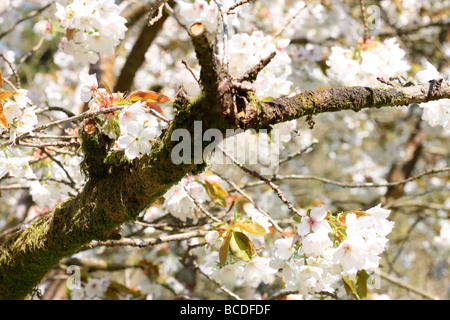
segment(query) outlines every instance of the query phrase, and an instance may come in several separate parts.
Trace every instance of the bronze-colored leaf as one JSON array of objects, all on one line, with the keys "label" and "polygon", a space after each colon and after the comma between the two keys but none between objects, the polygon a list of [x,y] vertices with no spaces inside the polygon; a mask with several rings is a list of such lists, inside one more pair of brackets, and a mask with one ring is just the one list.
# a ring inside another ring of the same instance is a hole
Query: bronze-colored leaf
[{"label": "bronze-colored leaf", "polygon": [[4,113],[3,109],[3,105],[0,101],[0,121],[2,125],[6,128],[8,128],[8,124],[6,116]]},{"label": "bronze-colored leaf", "polygon": [[17,95],[17,92],[13,91],[4,91],[0,92],[0,100],[3,100],[14,96]]},{"label": "bronze-colored leaf", "polygon": [[155,103],[153,102],[146,102],[144,103],[145,107],[146,107],[156,111],[162,114],[164,114],[163,110]]},{"label": "bronze-colored leaf", "polygon": [[143,101],[154,102],[163,103],[170,102],[174,101],[170,98],[162,94],[153,91],[147,90],[149,91],[137,91],[131,94],[129,98],[133,101],[141,100]]},{"label": "bronze-colored leaf", "polygon": [[219,260],[221,265],[224,265],[227,259],[229,250],[229,243],[231,236],[231,232],[229,232],[224,239],[221,246],[219,250]]}]

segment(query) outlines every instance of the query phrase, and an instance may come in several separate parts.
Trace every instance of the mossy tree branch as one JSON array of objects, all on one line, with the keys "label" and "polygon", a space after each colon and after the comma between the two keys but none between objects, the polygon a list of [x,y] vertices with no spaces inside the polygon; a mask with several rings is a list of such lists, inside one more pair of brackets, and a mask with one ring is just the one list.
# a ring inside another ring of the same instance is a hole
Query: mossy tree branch
[{"label": "mossy tree branch", "polygon": [[389,106],[405,106],[414,103],[420,103],[442,99],[446,98],[450,98],[450,82],[432,81],[428,84],[424,84],[408,87],[376,88],[359,86],[336,88],[319,91],[307,91],[296,95],[292,97],[286,97],[263,102],[254,100],[248,105],[245,117],[239,119],[244,129],[248,128],[252,128],[256,129],[266,127],[277,123],[328,112],[335,112],[345,110],[349,110],[358,111],[369,108],[379,108]]}]

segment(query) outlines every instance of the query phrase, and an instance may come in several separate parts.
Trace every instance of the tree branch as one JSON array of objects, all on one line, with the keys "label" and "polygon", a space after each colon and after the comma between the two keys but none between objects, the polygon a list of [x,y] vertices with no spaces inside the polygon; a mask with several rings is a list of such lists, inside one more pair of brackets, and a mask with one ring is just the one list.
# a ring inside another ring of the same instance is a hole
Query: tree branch
[{"label": "tree branch", "polygon": [[[266,128],[271,125],[278,123],[300,118],[306,116],[310,116],[322,113],[346,110],[352,110],[356,112],[368,108],[379,108],[389,106],[403,106],[415,103],[419,103],[437,100],[446,98],[450,98],[450,82],[443,82],[434,87],[433,83],[407,87],[385,88],[375,88],[358,86],[337,88],[318,91],[307,91],[296,95],[292,97],[286,97],[263,102],[264,101],[252,100],[247,106],[247,110],[245,118],[238,119],[241,124],[242,129],[253,128],[253,129]],[[229,121],[236,123],[236,118]]]},{"label": "tree branch", "polygon": [[[170,15],[164,11],[162,17],[150,26],[146,24],[142,27],[141,31],[130,52],[118,78],[115,85],[114,90],[116,93],[117,91],[124,92],[130,90],[133,84],[134,78],[137,72],[145,61],[145,55],[148,49],[153,42],[164,23],[169,16]],[[170,1],[172,7],[176,2]]]}]

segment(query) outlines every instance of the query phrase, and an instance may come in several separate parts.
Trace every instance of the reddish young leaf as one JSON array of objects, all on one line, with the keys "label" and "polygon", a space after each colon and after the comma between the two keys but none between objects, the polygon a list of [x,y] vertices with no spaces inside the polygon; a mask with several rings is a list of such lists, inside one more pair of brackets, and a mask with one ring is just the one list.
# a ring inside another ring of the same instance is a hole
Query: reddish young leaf
[{"label": "reddish young leaf", "polygon": [[8,124],[6,116],[3,111],[3,105],[0,101],[0,121],[5,128],[9,127],[8,126]]},{"label": "reddish young leaf", "polygon": [[129,98],[133,101],[141,100],[143,101],[152,102],[163,103],[170,102],[174,101],[170,98],[162,94],[153,91],[147,90],[149,91],[137,91],[131,94]]},{"label": "reddish young leaf", "polygon": [[144,105],[149,108],[154,110],[162,114],[164,114],[163,110],[155,103],[153,102],[145,102],[145,104]]}]

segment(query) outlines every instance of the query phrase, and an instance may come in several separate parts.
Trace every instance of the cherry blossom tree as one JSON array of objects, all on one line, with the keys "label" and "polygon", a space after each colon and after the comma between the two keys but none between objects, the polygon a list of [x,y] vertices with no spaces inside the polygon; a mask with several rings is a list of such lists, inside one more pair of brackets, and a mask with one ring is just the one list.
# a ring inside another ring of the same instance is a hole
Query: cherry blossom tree
[{"label": "cherry blossom tree", "polygon": [[450,253],[448,138],[450,131],[450,56],[449,1],[410,1],[166,0],[152,1],[76,0],[36,1],[8,0],[0,2],[0,119],[1,123],[0,182],[0,299],[357,299],[448,298]]}]

